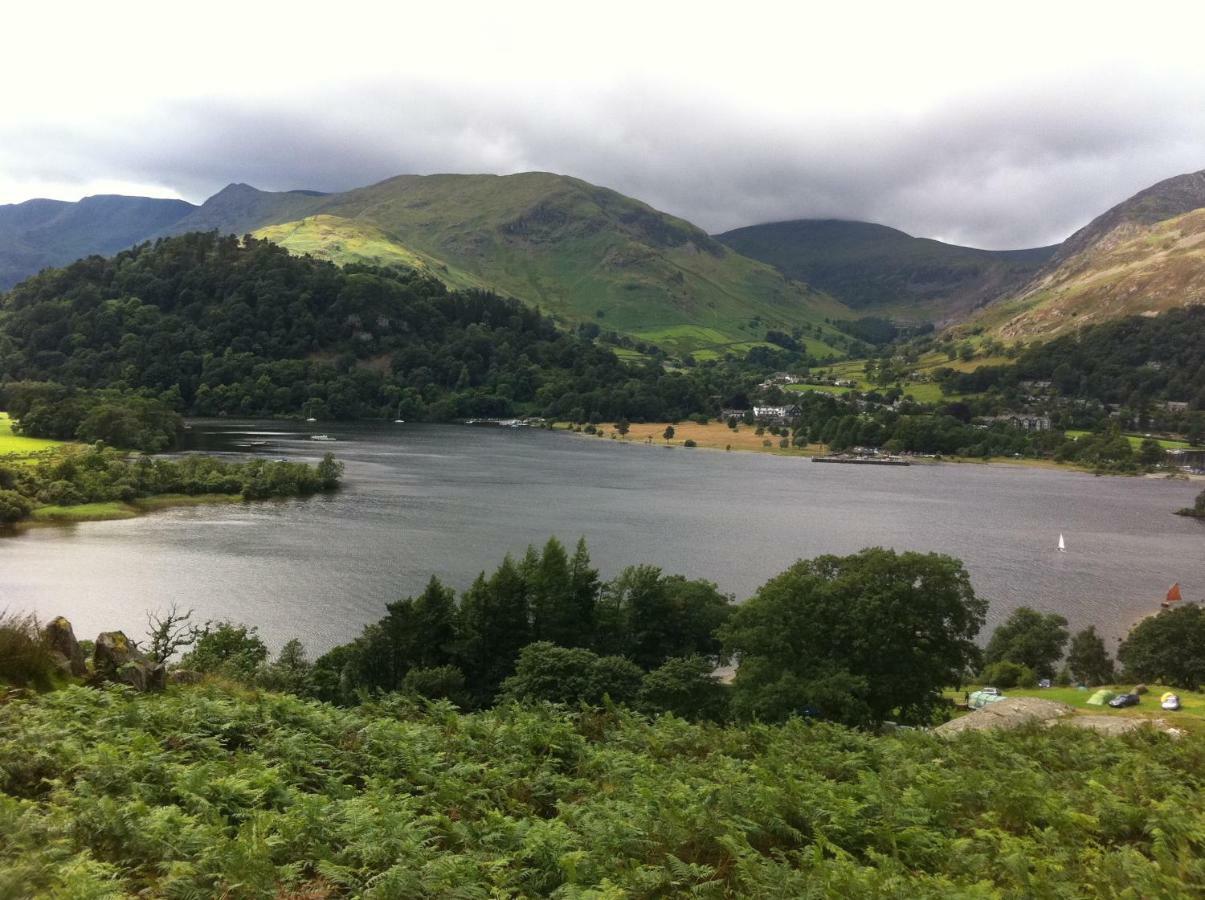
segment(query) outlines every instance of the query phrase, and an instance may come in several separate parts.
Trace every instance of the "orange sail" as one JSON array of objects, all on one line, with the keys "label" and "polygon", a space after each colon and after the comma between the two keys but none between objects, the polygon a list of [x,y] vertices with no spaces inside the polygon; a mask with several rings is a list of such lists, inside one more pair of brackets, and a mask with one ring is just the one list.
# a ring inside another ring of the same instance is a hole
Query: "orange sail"
[{"label": "orange sail", "polygon": [[1174,583],[1169,590],[1163,605],[1168,605],[1172,603],[1181,601],[1182,597],[1179,583]]}]

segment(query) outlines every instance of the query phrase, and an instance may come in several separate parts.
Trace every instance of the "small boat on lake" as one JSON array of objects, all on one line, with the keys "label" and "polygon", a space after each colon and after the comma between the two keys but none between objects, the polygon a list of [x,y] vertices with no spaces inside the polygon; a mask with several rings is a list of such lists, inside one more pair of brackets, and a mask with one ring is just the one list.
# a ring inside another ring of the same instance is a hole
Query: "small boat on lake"
[{"label": "small boat on lake", "polygon": [[1183,599],[1179,583],[1177,582],[1172,585],[1168,591],[1165,600],[1160,603],[1161,607],[1165,609],[1172,607],[1176,603],[1182,602]]},{"label": "small boat on lake", "polygon": [[333,442],[338,439],[326,433],[322,433],[311,435],[309,439],[312,441]]},{"label": "small boat on lake", "polygon": [[1059,552],[1066,552],[1066,546],[1064,537],[1062,533],[1060,533],[1058,540],[1057,548]]}]

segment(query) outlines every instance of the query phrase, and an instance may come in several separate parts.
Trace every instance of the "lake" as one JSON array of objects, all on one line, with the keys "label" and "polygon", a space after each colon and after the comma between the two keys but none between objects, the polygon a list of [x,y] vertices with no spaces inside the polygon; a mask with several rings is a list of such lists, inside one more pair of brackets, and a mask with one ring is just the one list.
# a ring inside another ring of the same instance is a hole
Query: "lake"
[{"label": "lake", "polygon": [[[80,638],[117,627],[141,636],[147,610],[178,604],[204,618],[228,618],[256,626],[273,647],[298,636],[313,654],[354,637],[363,625],[381,617],[385,602],[420,591],[432,574],[461,590],[481,571],[554,535],[570,545],[583,535],[604,578],[635,562],[710,580],[741,600],[795,560],[824,553],[846,554],[870,545],[949,553],[964,560],[977,591],[991,601],[989,628],[1020,604],[1063,613],[1075,628],[1092,624],[1115,637],[1152,610],[1174,580],[1191,600],[1205,595],[1205,526],[1171,512],[1190,503],[1202,485],[1168,480],[1095,477],[1080,473],[999,465],[915,465],[907,468],[811,464],[806,459],[638,445],[529,429],[397,424],[299,426],[293,422],[195,422],[189,440],[196,449],[238,453],[249,440],[269,441],[254,451],[268,456],[315,460],[329,449],[347,464],[344,490],[308,500],[182,508],[130,520],[34,529],[0,541],[0,607],[70,617]],[[338,443],[314,443],[305,432],[326,429]],[[1068,553],[1054,549],[1060,532],[1067,536]]]}]

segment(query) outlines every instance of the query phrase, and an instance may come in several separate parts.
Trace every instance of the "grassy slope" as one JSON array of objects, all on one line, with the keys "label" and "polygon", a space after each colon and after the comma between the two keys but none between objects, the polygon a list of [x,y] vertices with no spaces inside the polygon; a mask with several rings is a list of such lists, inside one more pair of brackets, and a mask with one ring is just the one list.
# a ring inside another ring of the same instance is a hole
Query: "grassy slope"
[{"label": "grassy slope", "polygon": [[999,252],[963,247],[915,237],[889,227],[862,222],[834,220],[805,220],[752,226],[721,234],[716,238],[745,255],[773,265],[788,276],[806,282],[838,298],[861,313],[885,315],[915,321],[941,321],[960,316],[1025,284],[1051,255],[1054,248]]},{"label": "grassy slope", "polygon": [[[406,252],[420,257],[441,278],[441,264],[571,321],[597,321],[602,327],[636,335],[676,351],[741,349],[761,340],[768,328],[790,329],[799,324],[820,324],[825,317],[850,317],[846,307],[785,278],[769,266],[738,255],[688,223],[616,193],[576,179],[545,173],[528,173],[509,176],[405,176],[317,201],[316,212],[353,221],[375,238],[399,243]],[[315,251],[323,238],[310,227],[307,250]],[[346,226],[329,237],[331,243],[345,242]],[[323,252],[339,261],[348,251],[331,249]]]},{"label": "grassy slope", "polygon": [[255,237],[271,241],[298,255],[309,255],[343,264],[360,263],[387,267],[398,266],[417,269],[437,277],[451,287],[461,289],[486,287],[483,281],[421,253],[411,250],[375,226],[362,222],[324,214],[308,217],[298,221],[260,228],[253,233]]},{"label": "grassy slope", "polygon": [[1026,294],[987,310],[979,322],[1006,340],[1047,339],[1073,329],[1131,315],[1152,314],[1190,304],[1205,302],[1205,208],[1150,225],[1127,225],[1110,238],[1066,260]]}]

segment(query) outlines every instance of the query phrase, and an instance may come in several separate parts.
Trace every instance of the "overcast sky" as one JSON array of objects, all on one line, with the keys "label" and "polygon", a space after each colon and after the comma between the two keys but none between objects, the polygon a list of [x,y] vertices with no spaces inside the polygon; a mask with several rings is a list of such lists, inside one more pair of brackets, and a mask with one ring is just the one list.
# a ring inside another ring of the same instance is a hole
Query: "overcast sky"
[{"label": "overcast sky", "polygon": [[615,188],[714,230],[805,216],[875,220],[920,235],[983,247],[1008,248],[1056,242],[1112,204],[1164,177],[1205,168],[1205,3],[843,3],[836,10],[809,3],[554,2],[428,3],[289,2],[99,3],[6,7],[0,48],[0,204],[41,196],[72,200],[94,192],[176,196],[198,202],[234,180],[269,189],[348,189],[401,173],[556,171]]}]

